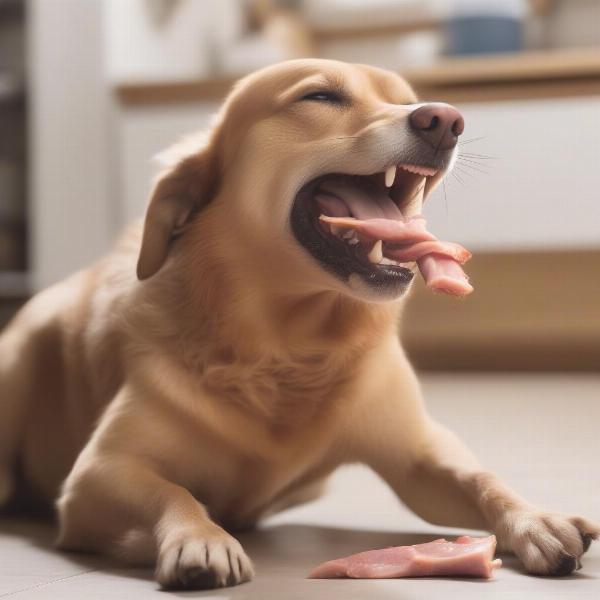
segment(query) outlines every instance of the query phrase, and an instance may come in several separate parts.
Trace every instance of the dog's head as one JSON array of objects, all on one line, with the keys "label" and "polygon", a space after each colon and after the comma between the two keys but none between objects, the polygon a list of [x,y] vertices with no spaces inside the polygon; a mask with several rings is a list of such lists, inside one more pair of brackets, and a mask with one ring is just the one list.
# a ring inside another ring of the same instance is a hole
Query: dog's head
[{"label": "dog's head", "polygon": [[222,229],[243,258],[276,274],[286,272],[287,286],[292,276],[315,289],[335,289],[362,299],[380,300],[398,297],[405,291],[413,277],[414,265],[400,265],[381,257],[380,250],[366,245],[319,221],[319,215],[398,218],[419,214],[425,198],[453,164],[458,136],[463,131],[463,121],[457,110],[447,104],[417,104],[413,91],[401,77],[380,69],[325,60],[298,60],[271,66],[240,81],[229,96],[204,144],[183,156],[158,180],[147,212],[138,270],[140,279],[149,277],[163,265],[173,241],[180,235],[195,235],[193,223],[200,220],[207,207],[228,225]]}]

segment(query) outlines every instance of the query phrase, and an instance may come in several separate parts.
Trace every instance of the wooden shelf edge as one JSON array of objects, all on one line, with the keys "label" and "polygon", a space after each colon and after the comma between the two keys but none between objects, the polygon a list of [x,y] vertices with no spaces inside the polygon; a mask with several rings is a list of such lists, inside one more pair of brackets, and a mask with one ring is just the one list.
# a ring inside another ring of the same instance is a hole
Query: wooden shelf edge
[{"label": "wooden shelf edge", "polygon": [[[405,69],[400,71],[422,96],[457,102],[501,100],[515,98],[528,98],[553,97],[600,94],[600,48],[540,52],[524,52],[515,54],[446,59],[434,66],[426,69]],[[236,79],[230,78],[216,78],[194,81],[119,84],[115,88],[115,93],[120,103],[125,106],[159,105],[208,101],[217,101],[225,97]]]},{"label": "wooden shelf edge", "polygon": [[372,37],[395,36],[402,35],[418,31],[430,31],[439,29],[441,25],[440,21],[435,19],[426,19],[421,19],[408,22],[365,26],[358,27],[348,26],[336,28],[320,29],[313,29],[312,34],[317,44],[343,40],[358,40]]},{"label": "wooden shelf edge", "polygon": [[164,104],[183,103],[214,100],[218,100],[224,98],[236,80],[227,77],[194,81],[167,82],[161,83],[141,83],[123,84],[116,86],[115,91],[118,100],[125,105],[143,105]]},{"label": "wooden shelf edge", "polygon": [[493,83],[494,84],[539,81],[590,78],[600,77],[600,48],[584,48],[549,51],[533,51],[504,54],[493,54],[482,56],[444,59],[432,67],[425,69],[404,70],[402,74],[416,86],[443,86]]}]

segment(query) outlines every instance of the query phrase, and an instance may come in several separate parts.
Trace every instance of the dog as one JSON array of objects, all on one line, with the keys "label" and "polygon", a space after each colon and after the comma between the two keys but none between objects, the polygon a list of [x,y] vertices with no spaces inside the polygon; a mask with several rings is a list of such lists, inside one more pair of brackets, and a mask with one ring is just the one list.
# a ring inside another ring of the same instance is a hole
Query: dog
[{"label": "dog", "polygon": [[254,525],[263,516],[318,496],[329,473],[343,463],[362,462],[379,474],[415,514],[437,525],[491,530],[502,548],[516,553],[529,573],[544,575],[571,574],[600,529],[586,519],[543,511],[524,500],[479,464],[460,440],[427,414],[417,378],[397,338],[397,327],[416,265],[365,261],[365,253],[320,225],[314,199],[320,188],[337,177],[369,197],[391,166],[396,175],[385,201],[400,208],[404,216],[417,215],[426,197],[452,167],[463,125],[460,113],[448,104],[420,104],[408,83],[396,74],[368,66],[304,58],[271,66],[241,79],[229,94],[208,134],[187,139],[166,155],[143,221],[126,232],[112,253],[90,267],[31,298],[0,336],[0,504],[25,493],[58,510],[58,548],[109,554],[129,564],[155,564],[157,581],[165,588],[204,588],[239,584],[253,578],[253,564],[231,532]]}]

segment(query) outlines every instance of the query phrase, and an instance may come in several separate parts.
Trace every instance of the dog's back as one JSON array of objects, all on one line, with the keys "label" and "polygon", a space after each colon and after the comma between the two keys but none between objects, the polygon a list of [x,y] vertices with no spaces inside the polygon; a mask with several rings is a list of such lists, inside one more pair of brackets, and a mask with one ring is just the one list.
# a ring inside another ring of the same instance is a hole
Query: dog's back
[{"label": "dog's back", "polygon": [[15,474],[17,468],[32,491],[48,503],[56,497],[59,487],[88,438],[99,415],[122,380],[120,358],[124,330],[118,326],[119,315],[117,306],[127,300],[127,291],[134,282],[135,244],[140,242],[138,232],[130,231],[117,250],[94,266],[79,272],[39,293],[26,303],[0,335],[0,506],[9,499],[13,491]]}]

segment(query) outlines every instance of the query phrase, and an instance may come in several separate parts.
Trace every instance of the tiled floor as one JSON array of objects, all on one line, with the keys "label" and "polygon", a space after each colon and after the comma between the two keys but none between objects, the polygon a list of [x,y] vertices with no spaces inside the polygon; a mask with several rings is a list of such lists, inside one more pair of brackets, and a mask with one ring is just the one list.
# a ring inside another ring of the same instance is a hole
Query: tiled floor
[{"label": "tiled floor", "polygon": [[[427,525],[401,507],[389,490],[371,473],[362,467],[347,467],[334,475],[329,493],[318,502],[283,513],[271,519],[262,530],[241,538],[258,569],[255,581],[235,588],[216,591],[171,593],[159,592],[149,570],[123,570],[98,557],[64,555],[51,550],[52,528],[44,524],[0,518],[0,598],[59,600],[134,599],[177,597],[265,600],[392,599],[396,600],[475,599],[600,599],[600,543],[592,546],[584,561],[584,568],[575,575],[557,580],[524,576],[514,558],[507,558],[496,579],[490,582],[456,579],[423,579],[368,581],[304,579],[308,571],[319,561],[370,548],[418,542],[454,532]],[[557,510],[579,513],[600,521],[600,376],[436,375],[423,379],[430,410],[463,437],[483,460],[531,500]]]}]

